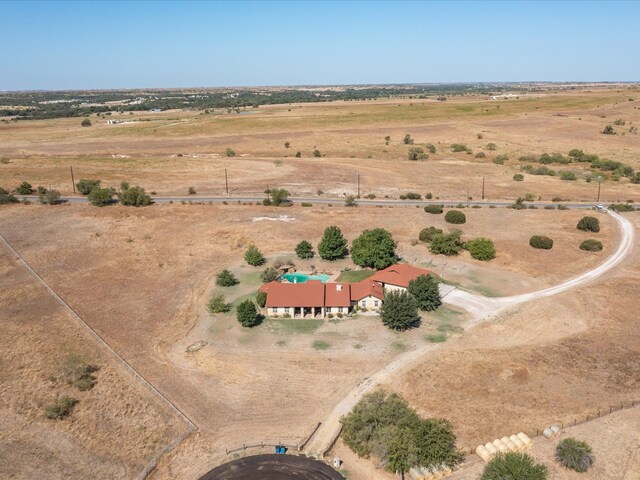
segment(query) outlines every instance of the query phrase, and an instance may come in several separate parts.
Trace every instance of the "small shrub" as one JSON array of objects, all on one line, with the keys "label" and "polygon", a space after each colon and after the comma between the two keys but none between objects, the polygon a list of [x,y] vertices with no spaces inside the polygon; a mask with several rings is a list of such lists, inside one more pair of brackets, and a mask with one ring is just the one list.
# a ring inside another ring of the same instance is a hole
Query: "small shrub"
[{"label": "small shrub", "polygon": [[312,153],[314,157],[320,157],[322,156],[321,152],[318,149],[314,149]]},{"label": "small shrub", "polygon": [[497,147],[495,143],[488,143],[486,146],[487,150],[494,151],[498,148]]},{"label": "small shrub", "polygon": [[272,267],[268,267],[261,273],[260,278],[263,283],[267,283],[271,282],[275,280],[280,276],[279,272],[276,268]]},{"label": "small shrub", "polygon": [[434,226],[430,226],[430,227],[422,229],[419,234],[419,240],[423,242],[427,243],[432,241],[435,235],[439,235],[443,233],[443,230],[435,227]]},{"label": "small shrub", "polygon": [[266,304],[267,297],[267,293],[263,291],[259,291],[256,295],[256,302],[259,307],[264,308]]},{"label": "small shrub", "polygon": [[48,205],[57,205],[60,201],[61,195],[59,191],[55,190],[51,190],[47,191],[45,188],[45,192],[40,194],[38,199],[40,203]]},{"label": "small shrub", "polygon": [[345,198],[345,206],[349,207],[353,207],[357,206],[356,199],[356,197],[352,195],[347,195]]},{"label": "small shrub", "polygon": [[466,152],[470,151],[469,147],[464,144],[461,144],[455,143],[451,145],[451,149],[452,151],[457,153],[460,152]]},{"label": "small shrub", "polygon": [[313,348],[317,350],[326,350],[330,348],[330,344],[327,342],[323,340],[315,340],[313,343]]},{"label": "small shrub", "polygon": [[143,188],[138,186],[135,186],[122,191],[119,195],[119,199],[122,205],[129,206],[133,206],[137,207],[150,205],[152,201],[151,197],[147,194]]},{"label": "small shrub", "polygon": [[465,248],[468,250],[472,257],[472,258],[483,261],[487,261],[495,258],[496,254],[496,249],[491,239],[480,237],[466,242]]},{"label": "small shrub", "polygon": [[264,264],[266,260],[265,258],[257,247],[252,244],[245,253],[244,258],[247,263],[252,266],[260,266]]},{"label": "small shrub", "polygon": [[418,193],[414,192],[409,192],[405,194],[405,198],[411,200],[419,200],[423,197]]},{"label": "small shrub", "polygon": [[504,163],[508,160],[508,156],[506,155],[498,155],[493,159],[493,163],[500,165],[504,165]]},{"label": "small shrub", "polygon": [[492,460],[487,463],[479,480],[546,480],[548,475],[546,466],[535,463],[533,458],[529,454],[517,452],[512,452],[504,453],[500,452]]},{"label": "small shrub", "polygon": [[265,198],[264,200],[263,198],[262,204],[265,206],[271,206],[272,204],[272,202],[270,198]]},{"label": "small shrub", "polygon": [[587,239],[582,242],[579,247],[581,250],[588,251],[602,251],[603,249],[603,245],[601,241],[594,239]]},{"label": "small shrub", "polygon": [[441,254],[449,256],[457,255],[465,244],[461,240],[461,232],[458,230],[454,230],[446,234],[435,234],[432,238],[429,247],[430,252],[434,254]]},{"label": "small shrub", "polygon": [[83,195],[87,195],[95,188],[100,186],[100,180],[82,179],[76,183],[76,187],[79,192]]},{"label": "small shrub", "polygon": [[188,194],[191,195],[195,195],[197,193],[195,188],[192,186],[191,185],[188,189]]},{"label": "small shrub", "polygon": [[619,203],[617,204],[612,204],[607,207],[611,210],[619,212],[627,212],[634,211],[634,207],[633,206],[628,204]]},{"label": "small shrub", "polygon": [[578,472],[585,472],[593,465],[595,458],[590,447],[586,442],[577,440],[573,438],[566,438],[559,442],[556,448],[556,460],[566,468],[574,470]]},{"label": "small shrub", "polygon": [[487,155],[483,152],[481,151],[477,153],[476,152],[475,158],[485,158],[486,156]]},{"label": "small shrub", "polygon": [[296,158],[301,158],[302,155],[300,151],[297,151],[295,155]]},{"label": "small shrub", "polygon": [[412,139],[410,134],[406,134],[403,139],[403,143],[408,145],[414,143],[414,140]]},{"label": "small shrub", "polygon": [[63,376],[67,383],[82,391],[91,390],[97,382],[97,378],[92,374],[99,370],[97,366],[84,362],[81,357],[74,355],[69,355],[65,360],[62,368]]},{"label": "small shrub", "polygon": [[599,219],[595,217],[591,216],[584,216],[578,223],[576,228],[583,231],[588,231],[598,233],[600,229]]},{"label": "small shrub", "polygon": [[4,204],[17,203],[20,201],[13,195],[9,193],[6,189],[2,188],[0,188],[0,205]]},{"label": "small shrub", "polygon": [[445,221],[452,224],[462,224],[466,223],[466,217],[464,213],[458,210],[451,210],[446,213],[445,217]]},{"label": "small shrub", "polygon": [[45,417],[52,420],[61,420],[70,415],[75,405],[80,402],[76,399],[65,395],[60,397],[53,403],[49,405],[45,408]]},{"label": "small shrub", "polygon": [[476,135],[477,139],[483,139],[483,134],[481,133],[479,133]]},{"label": "small shrub", "polygon": [[225,153],[226,156],[229,157],[234,157],[236,155],[235,151],[231,148],[226,148]]},{"label": "small shrub", "polygon": [[427,192],[425,195],[425,199],[429,200],[433,198],[433,196],[431,192]]},{"label": "small shrub", "polygon": [[513,180],[516,181],[522,181],[524,180],[524,176],[521,174],[514,174],[513,176]]},{"label": "small shrub", "polygon": [[577,177],[575,173],[571,171],[560,171],[560,179],[562,180],[569,181],[573,181],[577,180]]},{"label": "small shrub", "polygon": [[366,194],[364,198],[372,200],[376,198],[376,195],[372,193]]},{"label": "small shrub", "polygon": [[216,278],[216,284],[223,287],[229,287],[237,285],[239,282],[237,278],[229,270],[225,269],[218,274]]},{"label": "small shrub", "polygon": [[414,161],[427,159],[428,155],[424,153],[424,150],[420,147],[411,147],[408,152],[408,160]]},{"label": "small shrub", "polygon": [[531,247],[539,249],[551,249],[554,243],[552,239],[545,236],[535,235],[531,237],[529,242]]},{"label": "small shrub", "polygon": [[207,307],[210,313],[222,313],[230,311],[232,305],[226,303],[224,294],[214,294],[208,302]]},{"label": "small shrub", "polygon": [[90,203],[95,206],[102,207],[113,203],[113,198],[114,192],[110,189],[105,188],[95,187],[89,193],[87,197]]},{"label": "small shrub", "polygon": [[436,152],[436,147],[431,143],[427,143],[425,146],[427,150],[430,154],[435,154]]},{"label": "small shrub", "polygon": [[296,245],[295,251],[298,258],[303,259],[309,259],[314,257],[314,253],[313,248],[310,242],[303,240]]},{"label": "small shrub", "polygon": [[23,181],[16,189],[16,193],[20,195],[30,195],[34,193],[34,190],[29,182],[25,181]]},{"label": "small shrub", "polygon": [[603,130],[601,133],[607,135],[615,135],[615,131],[612,125],[608,124]]},{"label": "small shrub", "polygon": [[303,207],[312,207],[312,204],[307,202],[302,202],[301,205]]},{"label": "small shrub", "polygon": [[443,205],[427,205],[423,208],[426,213],[435,214],[442,214],[443,212]]},{"label": "small shrub", "polygon": [[86,118],[82,120],[81,125],[83,127],[89,127],[93,124],[92,123],[88,118]]}]

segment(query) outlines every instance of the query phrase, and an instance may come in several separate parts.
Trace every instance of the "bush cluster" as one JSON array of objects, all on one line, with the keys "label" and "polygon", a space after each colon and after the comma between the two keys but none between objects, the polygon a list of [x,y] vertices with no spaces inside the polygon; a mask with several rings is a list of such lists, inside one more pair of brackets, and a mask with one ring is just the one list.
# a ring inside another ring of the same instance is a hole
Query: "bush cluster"
[{"label": "bush cluster", "polygon": [[586,471],[593,465],[595,458],[590,447],[586,442],[577,440],[573,438],[565,438],[557,445],[555,454],[556,460],[566,468],[574,470],[581,473]]},{"label": "bush cluster", "polygon": [[599,219],[595,217],[591,216],[585,216],[577,223],[577,229],[584,231],[588,231],[598,233],[600,229]]},{"label": "bush cluster", "polygon": [[480,480],[546,480],[548,474],[546,466],[540,464],[536,464],[534,460],[529,454],[518,452],[510,452],[506,453],[498,453],[492,460],[488,462],[484,469]]},{"label": "bush cluster", "polygon": [[466,223],[466,217],[464,213],[458,210],[451,210],[446,213],[445,217],[445,221],[452,224],[462,224]]},{"label": "bush cluster", "polygon": [[430,227],[422,229],[419,234],[419,240],[427,243],[432,241],[435,236],[443,233],[443,230],[435,227],[434,226],[430,226]]},{"label": "bush cluster", "polygon": [[487,261],[495,258],[496,254],[496,250],[492,240],[487,238],[480,237],[466,242],[465,247],[469,252],[471,254],[472,258],[483,261]]},{"label": "bush cluster", "polygon": [[531,247],[539,249],[551,249],[554,243],[552,239],[545,236],[535,235],[531,237],[529,242]]},{"label": "bush cluster", "polygon": [[603,245],[601,241],[594,239],[589,239],[582,241],[579,247],[581,250],[588,251],[602,251],[603,249]]},{"label": "bush cluster", "polygon": [[464,242],[462,242],[461,237],[462,232],[458,230],[454,230],[446,234],[435,234],[430,242],[429,247],[430,252],[436,254],[441,254],[449,256],[457,255],[464,246]]},{"label": "bush cluster", "polygon": [[53,403],[49,405],[45,408],[45,417],[52,420],[59,420],[63,419],[69,415],[72,411],[75,406],[80,401],[74,398],[66,395],[60,397]]},{"label": "bush cluster", "polygon": [[235,277],[233,273],[226,269],[225,269],[219,273],[216,278],[216,284],[223,287],[229,287],[237,285],[239,282],[237,278]]},{"label": "bush cluster", "polygon": [[207,305],[207,307],[210,313],[222,313],[230,311],[231,305],[227,303],[223,294],[213,294]]},{"label": "bush cluster", "polygon": [[443,205],[427,205],[423,208],[426,213],[435,214],[442,214],[444,210],[444,209]]},{"label": "bush cluster", "polygon": [[0,205],[4,204],[17,203],[20,201],[13,195],[9,193],[6,189],[2,188],[0,188]]}]

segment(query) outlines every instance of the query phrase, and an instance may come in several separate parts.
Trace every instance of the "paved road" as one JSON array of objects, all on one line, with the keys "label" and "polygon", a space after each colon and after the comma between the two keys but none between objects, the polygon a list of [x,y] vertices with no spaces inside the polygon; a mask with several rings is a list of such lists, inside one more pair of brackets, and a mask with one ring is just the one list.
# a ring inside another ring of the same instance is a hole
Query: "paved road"
[{"label": "paved road", "polygon": [[[490,298],[468,292],[446,285],[441,285],[441,292],[444,302],[466,309],[472,314],[472,318],[465,326],[467,327],[493,317],[506,308],[529,301],[554,295],[586,284],[600,277],[614,268],[631,252],[634,242],[634,230],[632,224],[622,216],[614,212],[608,212],[616,221],[620,229],[622,238],[616,251],[599,266],[576,277],[555,286],[534,292],[514,296]],[[347,396],[338,403],[327,419],[325,419],[305,449],[309,455],[321,456],[333,442],[340,431],[340,418],[349,412],[358,401],[367,393],[401,371],[417,363],[424,354],[440,347],[436,344],[431,344],[414,350],[400,356],[383,368],[371,375],[349,392]]]},{"label": "paved road", "polygon": [[[514,202],[480,201],[446,201],[434,200],[430,201],[406,200],[378,200],[358,199],[355,204],[365,206],[411,206],[442,205],[449,207],[460,205],[471,207],[475,206],[494,207],[503,207],[510,206]],[[236,202],[247,203],[261,202],[266,196],[203,196],[191,195],[189,196],[158,196],[152,197],[155,203],[179,203],[183,202],[202,203],[232,203]],[[344,205],[344,197],[333,198],[319,197],[290,197],[290,201],[295,204],[307,203],[316,204],[327,204]],[[580,209],[590,209],[594,208],[594,203],[583,202],[581,203],[562,203],[565,207]],[[60,199],[68,203],[87,203],[87,198],[80,196],[65,196]],[[527,206],[532,205],[542,208],[546,206],[557,206],[559,203],[543,202],[526,202]],[[37,201],[37,195],[16,195],[20,199],[26,199],[32,201]]]}]

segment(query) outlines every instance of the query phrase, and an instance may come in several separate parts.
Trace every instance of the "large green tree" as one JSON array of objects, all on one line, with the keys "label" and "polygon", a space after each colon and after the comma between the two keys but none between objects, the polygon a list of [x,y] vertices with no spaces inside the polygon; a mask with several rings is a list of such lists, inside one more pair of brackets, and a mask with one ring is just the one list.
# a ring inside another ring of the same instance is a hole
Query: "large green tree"
[{"label": "large green tree", "polygon": [[313,248],[310,242],[305,240],[301,240],[296,246],[295,251],[297,256],[301,259],[308,259],[313,258],[314,254]]},{"label": "large green tree", "polygon": [[323,236],[318,245],[318,253],[322,259],[331,261],[343,258],[347,255],[347,242],[338,226],[330,226],[325,229]]},{"label": "large green tree", "polygon": [[353,241],[351,251],[351,258],[358,266],[370,268],[383,269],[391,265],[397,261],[397,256],[394,249],[397,245],[390,232],[381,228],[377,228],[372,230],[366,230],[357,238]]},{"label": "large green tree", "polygon": [[244,259],[247,263],[252,266],[258,266],[263,265],[266,261],[263,255],[257,247],[253,245],[250,245],[245,253]]},{"label": "large green tree", "polygon": [[237,319],[240,324],[244,327],[252,327],[258,325],[260,322],[260,317],[258,314],[255,304],[250,300],[246,300],[237,305]]},{"label": "large green tree", "polygon": [[431,275],[421,275],[409,282],[408,289],[409,293],[417,300],[420,309],[426,311],[432,311],[437,309],[442,303],[437,280]]},{"label": "large green tree", "polygon": [[271,200],[271,204],[275,206],[279,206],[289,202],[288,195],[289,197],[289,192],[285,189],[271,189],[270,192]]},{"label": "large green tree", "polygon": [[392,291],[385,292],[384,302],[380,310],[380,315],[384,325],[394,330],[406,330],[413,327],[418,326],[420,322],[420,318],[418,314],[418,302],[411,294],[406,291]]}]

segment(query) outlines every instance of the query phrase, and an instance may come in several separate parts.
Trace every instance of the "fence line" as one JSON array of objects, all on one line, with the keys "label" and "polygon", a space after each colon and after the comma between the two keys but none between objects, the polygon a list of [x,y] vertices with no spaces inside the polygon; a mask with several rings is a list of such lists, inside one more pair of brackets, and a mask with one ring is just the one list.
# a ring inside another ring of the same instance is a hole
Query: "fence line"
[{"label": "fence line", "polygon": [[[590,414],[590,413],[580,415],[572,420],[551,423],[557,425],[559,424],[562,430],[571,427],[584,424],[619,411],[625,409],[632,408],[640,404],[640,400],[633,400],[629,401],[623,401],[607,407],[598,409],[597,413]],[[542,435],[544,428],[543,429],[539,429],[523,432],[531,438],[539,437]],[[465,455],[471,455],[475,454],[475,448],[463,447],[460,451]]]},{"label": "fence line", "polygon": [[272,447],[283,446],[289,449],[294,449],[300,452],[304,447],[310,440],[320,427],[321,422],[318,423],[307,437],[303,441],[302,443],[294,444],[288,444],[281,442],[266,441],[262,441],[258,443],[248,444],[242,444],[241,446],[230,448],[229,449],[225,447],[225,453],[227,454],[250,448],[257,448]]},{"label": "fence line", "polygon": [[172,402],[166,397],[134,368],[130,363],[121,356],[105,341],[103,337],[82,319],[43,279],[13,247],[0,233],[0,239],[5,246],[26,269],[51,295],[67,312],[74,319],[78,322],[81,327],[91,334],[101,347],[118,360],[120,363],[132,376],[136,380],[164,403],[168,405],[179,418],[184,421],[187,426],[187,430],[183,432],[165,447],[162,451],[155,455],[139,475],[138,478],[142,480],[155,468],[158,460],[162,455],[171,451],[188,435],[199,428],[194,422]]}]

